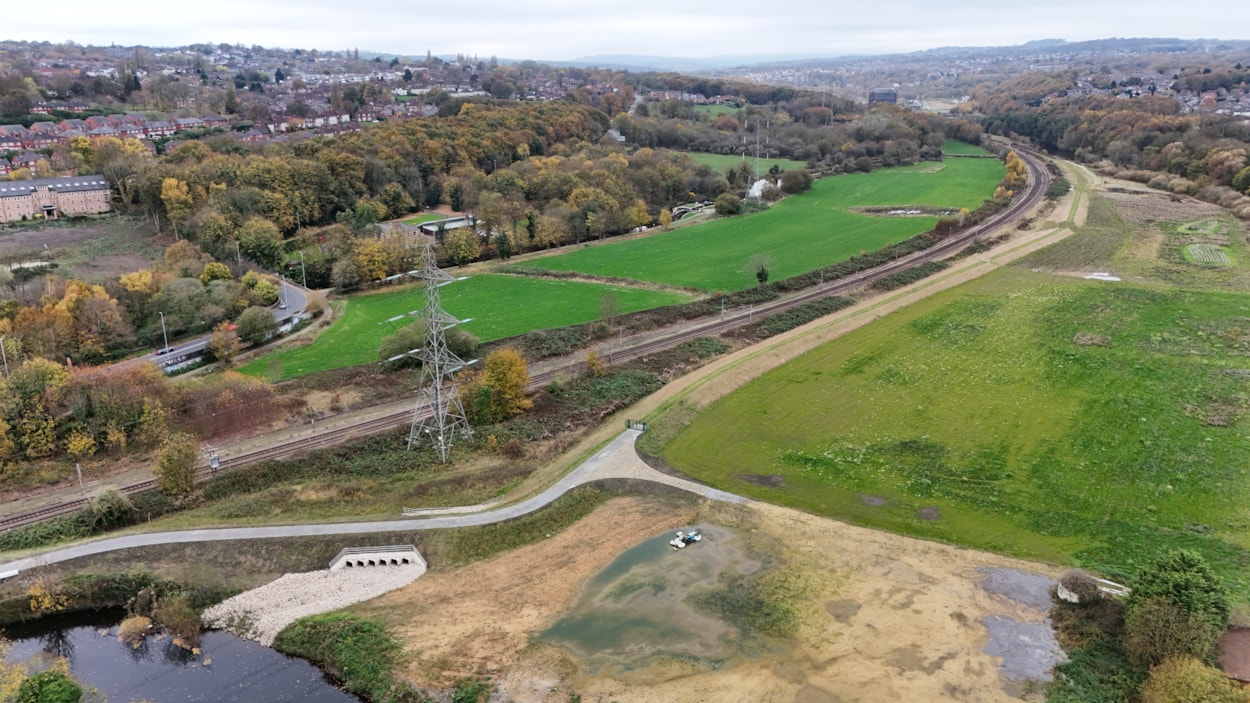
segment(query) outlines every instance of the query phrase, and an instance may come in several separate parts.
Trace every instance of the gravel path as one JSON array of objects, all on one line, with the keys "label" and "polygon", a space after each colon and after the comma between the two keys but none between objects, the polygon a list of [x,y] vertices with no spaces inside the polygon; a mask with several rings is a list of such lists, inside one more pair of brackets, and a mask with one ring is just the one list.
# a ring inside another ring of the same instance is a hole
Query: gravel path
[{"label": "gravel path", "polygon": [[425,565],[409,565],[370,567],[332,571],[327,570],[285,575],[267,584],[232,597],[206,610],[203,615],[206,626],[222,628],[269,647],[280,631],[301,617],[328,612],[371,599],[412,583],[426,572]]}]

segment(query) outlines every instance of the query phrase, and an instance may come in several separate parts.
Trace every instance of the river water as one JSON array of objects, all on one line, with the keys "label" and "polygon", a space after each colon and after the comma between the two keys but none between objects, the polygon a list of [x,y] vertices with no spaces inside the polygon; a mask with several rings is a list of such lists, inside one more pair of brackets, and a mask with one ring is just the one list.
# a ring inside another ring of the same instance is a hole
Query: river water
[{"label": "river water", "polygon": [[13,645],[8,661],[33,661],[65,656],[77,681],[104,694],[109,702],[150,701],[154,703],[359,703],[359,699],[336,688],[310,663],[220,631],[205,632],[198,656],[172,644],[169,638],[150,639],[137,650],[117,639],[117,626],[124,614],[115,610],[38,620],[33,623],[3,628]]}]

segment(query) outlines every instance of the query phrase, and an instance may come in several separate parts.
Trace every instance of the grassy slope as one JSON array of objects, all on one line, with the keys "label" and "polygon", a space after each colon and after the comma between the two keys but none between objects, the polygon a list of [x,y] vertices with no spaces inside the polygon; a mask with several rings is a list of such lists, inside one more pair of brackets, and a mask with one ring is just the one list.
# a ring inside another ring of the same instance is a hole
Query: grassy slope
[{"label": "grassy slope", "polygon": [[[714,170],[724,174],[729,168],[744,160],[738,155],[726,155],[695,152],[686,152],[695,162],[707,165]],[[787,159],[772,158],[772,159],[759,159],[759,172],[764,175],[774,164],[783,170],[794,170],[806,167],[805,162]],[[748,163],[754,163],[754,158],[747,158]]]},{"label": "grassy slope", "polygon": [[[682,302],[688,298],[676,294],[584,283],[483,274],[441,289],[443,308],[462,319],[474,318],[463,327],[486,341],[509,337],[533,330],[564,326],[597,319],[604,294],[616,294],[621,312],[629,312]],[[258,375],[266,374],[271,364],[281,364],[283,378],[377,361],[377,347],[383,338],[409,322],[383,323],[389,318],[419,309],[424,305],[424,290],[416,285],[400,289],[360,295],[350,298],[341,317],[312,344],[264,356],[241,368],[243,372]]]},{"label": "grassy slope", "polygon": [[[1242,601],[1250,601],[1250,541],[1246,510],[1250,423],[1241,417],[1248,382],[1222,368],[1247,369],[1250,341],[1244,333],[1245,296],[1225,293],[1177,292],[1093,283],[1016,271],[1001,271],[906,309],[785,365],[714,404],[667,445],[664,456],[678,469],[728,490],[888,529],[1034,558],[1078,562],[1117,575],[1129,575],[1161,548],[1185,546],[1200,550],[1214,563]],[[743,474],[780,474],[785,487],[770,490],[741,480]],[[1082,346],[1073,342],[1078,332],[1103,336],[1110,346]],[[936,506],[942,519],[924,520],[917,510]],[[864,494],[888,499],[884,507],[866,505]],[[1219,414],[1233,419],[1227,427],[1207,423]]]},{"label": "grassy slope", "polygon": [[772,260],[774,278],[788,277],[902,240],[933,227],[936,217],[901,218],[866,216],[847,211],[852,206],[920,205],[973,208],[990,195],[1003,174],[1003,166],[997,160],[953,159],[941,165],[929,162],[912,166],[818,180],[811,192],[783,200],[764,213],[715,220],[706,224],[634,240],[593,247],[538,260],[536,265],[555,270],[566,270],[724,291],[745,289],[757,283],[747,264],[753,254],[764,253]]}]

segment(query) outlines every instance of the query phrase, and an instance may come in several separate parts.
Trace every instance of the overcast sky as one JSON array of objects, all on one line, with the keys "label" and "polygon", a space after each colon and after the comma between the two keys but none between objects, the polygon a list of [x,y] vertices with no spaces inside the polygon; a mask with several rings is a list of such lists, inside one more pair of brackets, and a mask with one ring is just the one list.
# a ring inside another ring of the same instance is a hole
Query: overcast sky
[{"label": "overcast sky", "polygon": [[1250,34],[1250,25],[1216,19],[1247,15],[1243,0],[1195,0],[1180,4],[1155,0],[1050,0],[1024,3],[1007,0],[883,0],[848,2],[844,0],[606,0],[216,0],[184,3],[161,0],[129,0],[120,3],[95,0],[59,0],[52,15],[35,11],[29,1],[11,0],[26,9],[9,17],[30,16],[32,22],[5,22],[0,38],[131,45],[169,46],[200,42],[256,44],[269,47],[372,50],[413,55],[463,53],[519,59],[560,60],[590,55],[625,54],[683,57],[804,55],[809,56],[904,52],[942,46],[1009,45],[1047,37],[1075,40],[1115,37],[1245,38],[1230,33]]}]

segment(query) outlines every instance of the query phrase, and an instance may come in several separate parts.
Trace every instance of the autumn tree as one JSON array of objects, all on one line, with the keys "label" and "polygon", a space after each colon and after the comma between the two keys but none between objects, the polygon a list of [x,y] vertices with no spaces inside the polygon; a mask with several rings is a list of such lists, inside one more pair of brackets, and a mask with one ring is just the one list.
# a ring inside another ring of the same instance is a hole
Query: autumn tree
[{"label": "autumn tree", "polygon": [[1250,703],[1250,695],[1225,673],[1192,657],[1178,657],[1166,661],[1151,669],[1149,677],[1143,685],[1140,693],[1142,703]]},{"label": "autumn tree", "polygon": [[672,211],[668,208],[664,208],[660,210],[658,220],[662,228],[667,231],[670,227],[673,221]]},{"label": "autumn tree", "polygon": [[241,347],[240,338],[233,325],[227,321],[222,321],[215,326],[209,340],[208,349],[214,359],[224,367],[231,366]]},{"label": "autumn tree", "polygon": [[477,259],[480,253],[480,239],[472,227],[463,227],[452,231],[446,236],[444,245],[447,258],[455,265],[462,266]]},{"label": "autumn tree", "polygon": [[470,412],[477,421],[490,423],[502,421],[524,412],[532,406],[532,401],[527,397],[526,389],[530,381],[527,363],[519,350],[512,347],[505,347],[486,356],[484,371],[466,385],[466,394],[469,399]]},{"label": "autumn tree", "polygon": [[186,433],[177,432],[169,434],[162,443],[157,460],[156,475],[158,486],[167,493],[177,497],[185,497],[193,490],[195,467],[199,452],[199,442],[194,436]]},{"label": "autumn tree", "polygon": [[160,199],[165,208],[166,214],[174,228],[175,234],[179,234],[179,226],[183,224],[192,212],[194,203],[187,184],[179,179],[170,177],[165,179],[161,182]]}]

